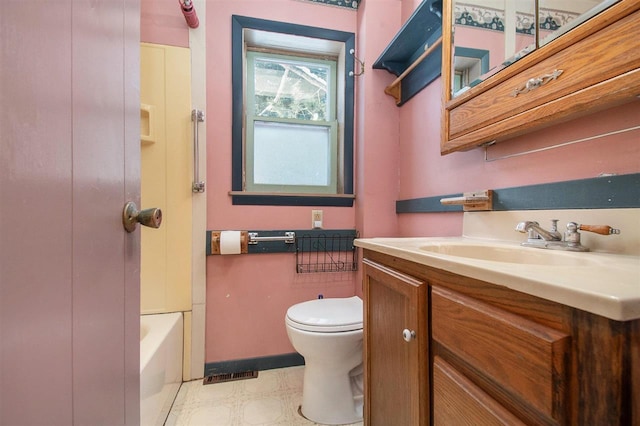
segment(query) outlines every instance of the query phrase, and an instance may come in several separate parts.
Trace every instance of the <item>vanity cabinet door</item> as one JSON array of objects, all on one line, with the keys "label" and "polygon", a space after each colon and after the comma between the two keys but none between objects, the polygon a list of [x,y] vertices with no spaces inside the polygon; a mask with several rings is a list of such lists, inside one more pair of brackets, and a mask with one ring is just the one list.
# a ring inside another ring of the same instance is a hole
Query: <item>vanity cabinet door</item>
[{"label": "vanity cabinet door", "polygon": [[427,287],[426,283],[364,258],[363,262],[364,318],[364,357],[365,379],[365,400],[364,417],[365,425],[376,426],[402,425],[407,426],[429,424],[429,406],[427,310]]}]

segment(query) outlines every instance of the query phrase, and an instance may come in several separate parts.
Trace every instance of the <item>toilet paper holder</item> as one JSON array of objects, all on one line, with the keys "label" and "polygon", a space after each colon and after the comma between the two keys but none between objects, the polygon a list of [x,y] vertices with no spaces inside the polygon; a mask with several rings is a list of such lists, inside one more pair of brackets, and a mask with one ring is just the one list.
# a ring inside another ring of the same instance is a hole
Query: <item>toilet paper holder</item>
[{"label": "toilet paper holder", "polygon": [[[287,244],[295,244],[295,232],[289,231],[285,232],[284,235],[270,236],[259,236],[257,232],[241,231],[240,236],[240,254],[246,254],[249,252],[248,247],[250,245],[255,245],[262,241],[266,242],[271,241],[281,241]],[[211,231],[210,244],[210,255],[217,255],[221,254],[220,249],[220,245],[221,231]]]},{"label": "toilet paper holder", "polygon": [[[210,250],[212,255],[221,255],[220,245],[221,231],[211,231],[210,244]],[[247,231],[241,231],[240,236],[240,254],[248,254],[248,249],[249,237]]]}]

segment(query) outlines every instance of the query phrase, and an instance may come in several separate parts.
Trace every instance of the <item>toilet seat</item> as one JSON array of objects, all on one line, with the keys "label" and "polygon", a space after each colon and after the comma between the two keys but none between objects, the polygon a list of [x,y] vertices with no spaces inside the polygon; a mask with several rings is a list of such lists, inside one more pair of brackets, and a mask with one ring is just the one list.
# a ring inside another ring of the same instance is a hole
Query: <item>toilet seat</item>
[{"label": "toilet seat", "polygon": [[363,321],[362,300],[356,296],[348,298],[335,298],[319,299],[303,302],[292,306],[287,310],[286,322],[292,327],[302,330],[313,332],[345,332],[363,329]]}]

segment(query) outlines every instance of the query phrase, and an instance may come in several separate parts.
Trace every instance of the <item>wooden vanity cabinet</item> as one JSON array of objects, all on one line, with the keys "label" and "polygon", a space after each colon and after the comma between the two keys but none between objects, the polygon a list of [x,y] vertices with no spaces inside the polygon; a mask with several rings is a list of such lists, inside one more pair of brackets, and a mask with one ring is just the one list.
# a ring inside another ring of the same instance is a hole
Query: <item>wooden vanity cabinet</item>
[{"label": "wooden vanity cabinet", "polygon": [[[640,320],[620,322],[506,288],[366,249],[364,249],[365,365],[369,354],[380,350],[379,359],[393,360],[393,366],[365,371],[365,424],[409,425],[420,424],[453,425],[463,424],[504,425],[640,425]],[[401,340],[392,337],[402,325],[395,320],[408,305],[392,301],[409,290],[399,289],[404,285],[423,289],[421,331],[428,339],[416,349],[425,352],[416,356],[426,364],[427,372],[420,372],[421,382],[414,387],[391,385],[397,374],[416,375],[409,362],[398,367],[396,351],[406,347]],[[404,416],[402,421],[392,421],[399,408],[424,403],[419,419]]]}]

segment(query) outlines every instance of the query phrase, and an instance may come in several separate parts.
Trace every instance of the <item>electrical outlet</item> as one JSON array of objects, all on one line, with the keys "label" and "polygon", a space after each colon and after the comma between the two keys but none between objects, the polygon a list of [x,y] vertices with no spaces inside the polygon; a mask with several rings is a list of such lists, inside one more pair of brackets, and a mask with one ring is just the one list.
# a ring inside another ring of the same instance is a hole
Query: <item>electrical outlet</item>
[{"label": "electrical outlet", "polygon": [[323,211],[321,210],[312,210],[312,228],[314,229],[318,229],[322,228],[323,224]]}]

